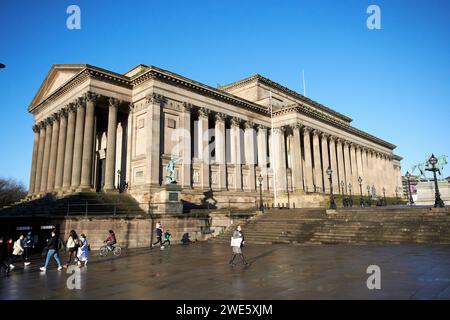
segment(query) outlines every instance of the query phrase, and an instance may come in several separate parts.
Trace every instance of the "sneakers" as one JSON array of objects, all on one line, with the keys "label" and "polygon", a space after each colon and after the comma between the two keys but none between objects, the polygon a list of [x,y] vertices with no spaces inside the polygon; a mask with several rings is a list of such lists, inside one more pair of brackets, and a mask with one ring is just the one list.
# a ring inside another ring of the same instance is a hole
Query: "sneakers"
[{"label": "sneakers", "polygon": [[161,245],[160,250],[164,250],[164,246],[162,246]]},{"label": "sneakers", "polygon": [[84,263],[85,268],[86,267],[88,262],[88,261],[87,259]]},{"label": "sneakers", "polygon": [[64,267],[60,266],[56,269],[59,271],[63,269],[63,268]]},{"label": "sneakers", "polygon": [[24,266],[27,266],[31,264],[31,262],[24,262]]},{"label": "sneakers", "polygon": [[40,267],[40,271],[45,272],[46,270],[46,268],[44,267]]},{"label": "sneakers", "polygon": [[13,269],[16,267],[12,264],[9,265],[11,271]]}]

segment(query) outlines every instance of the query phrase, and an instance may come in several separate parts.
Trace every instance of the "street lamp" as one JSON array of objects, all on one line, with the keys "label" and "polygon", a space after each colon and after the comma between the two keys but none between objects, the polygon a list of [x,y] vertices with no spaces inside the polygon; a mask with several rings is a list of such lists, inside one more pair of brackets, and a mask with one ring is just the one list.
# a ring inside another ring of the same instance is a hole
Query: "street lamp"
[{"label": "street lamp", "polygon": [[346,199],[345,186],[345,182],[343,181],[341,181],[342,198],[342,203],[343,207],[344,207],[348,206],[346,204]]},{"label": "street lamp", "polygon": [[360,206],[363,207],[364,207],[364,204],[362,190],[362,181],[363,181],[360,175],[358,178],[358,181],[360,189]]},{"label": "street lamp", "polygon": [[263,178],[261,174],[260,175],[258,178],[259,185],[260,189],[260,203],[259,210],[263,212],[264,210],[262,196],[262,184]]},{"label": "street lamp", "polygon": [[385,207],[387,205],[385,193],[386,190],[384,186],[382,189],[383,195],[383,200]]},{"label": "street lamp", "polygon": [[368,196],[368,206],[371,207],[371,197],[370,192],[371,188],[368,184],[367,188]]},{"label": "street lamp", "polygon": [[348,185],[349,194],[350,196],[349,201],[349,205],[351,208],[353,204],[352,193],[352,184],[350,183]]},{"label": "street lamp", "polygon": [[411,206],[415,204],[414,203],[412,196],[411,185],[410,180],[412,175],[408,170],[405,175],[407,179],[407,184],[409,199],[409,203]]},{"label": "street lamp", "polygon": [[333,188],[332,183],[332,172],[333,172],[331,168],[329,166],[326,172],[328,174],[330,185],[330,209],[336,209],[336,204],[334,200]]},{"label": "street lamp", "polygon": [[117,183],[117,188],[120,192],[120,182],[121,174],[121,170],[117,170],[117,178],[118,184]]},{"label": "street lamp", "polygon": [[426,168],[425,170],[434,172],[433,173],[435,186],[435,202],[434,207],[437,208],[443,208],[445,207],[444,203],[441,198],[438,186],[437,177],[436,173],[438,170],[436,167],[438,160],[434,155],[433,153],[432,156],[429,158],[428,163],[433,167],[431,168]]}]

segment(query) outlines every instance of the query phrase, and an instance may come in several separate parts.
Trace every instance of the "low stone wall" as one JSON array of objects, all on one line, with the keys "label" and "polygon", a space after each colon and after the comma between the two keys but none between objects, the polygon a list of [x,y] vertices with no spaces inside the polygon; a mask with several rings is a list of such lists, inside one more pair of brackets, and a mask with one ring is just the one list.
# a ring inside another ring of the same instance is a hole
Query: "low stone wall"
[{"label": "low stone wall", "polygon": [[191,241],[203,241],[219,234],[231,226],[243,223],[254,215],[253,214],[243,213],[235,213],[231,215],[227,212],[219,211],[194,215],[154,215],[153,220],[148,217],[89,217],[69,217],[59,221],[55,221],[55,225],[59,225],[62,238],[66,240],[71,229],[76,231],[79,236],[82,233],[86,234],[92,249],[98,249],[106,238],[110,229],[114,230],[119,244],[122,248],[132,248],[149,247],[151,239],[154,243],[156,237],[154,229],[157,222],[161,222],[164,229],[168,229],[171,234],[171,244],[180,244],[184,234],[188,233]]}]

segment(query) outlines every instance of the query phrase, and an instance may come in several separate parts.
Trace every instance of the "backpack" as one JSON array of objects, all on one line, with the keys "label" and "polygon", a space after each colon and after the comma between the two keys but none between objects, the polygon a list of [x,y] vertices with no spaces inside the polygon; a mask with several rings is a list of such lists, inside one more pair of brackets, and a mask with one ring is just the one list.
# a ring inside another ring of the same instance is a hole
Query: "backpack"
[{"label": "backpack", "polygon": [[58,250],[63,250],[65,249],[65,245],[63,241],[60,239],[58,239]]}]

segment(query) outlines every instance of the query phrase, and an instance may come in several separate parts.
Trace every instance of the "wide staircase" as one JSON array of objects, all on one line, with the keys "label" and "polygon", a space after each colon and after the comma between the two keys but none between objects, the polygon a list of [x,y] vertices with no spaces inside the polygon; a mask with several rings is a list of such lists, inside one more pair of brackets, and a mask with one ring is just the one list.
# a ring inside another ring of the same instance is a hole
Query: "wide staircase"
[{"label": "wide staircase", "polygon": [[134,198],[127,194],[112,194],[89,192],[80,192],[58,198],[51,196],[46,196],[38,199],[27,201],[21,201],[10,206],[6,207],[0,208],[0,216],[8,216],[12,217],[17,216],[78,216],[83,215],[87,216],[106,215],[143,215],[147,213],[141,209],[138,202]]},{"label": "wide staircase", "polygon": [[[339,210],[334,214],[326,214],[326,209],[312,209],[270,210],[254,218],[242,227],[246,242],[256,244],[274,244],[278,243],[293,244],[397,244],[419,243],[450,244],[450,210],[442,212],[432,212],[426,208],[413,208],[385,207],[383,208],[348,209]],[[211,241],[229,243],[232,232],[231,228]]]}]

